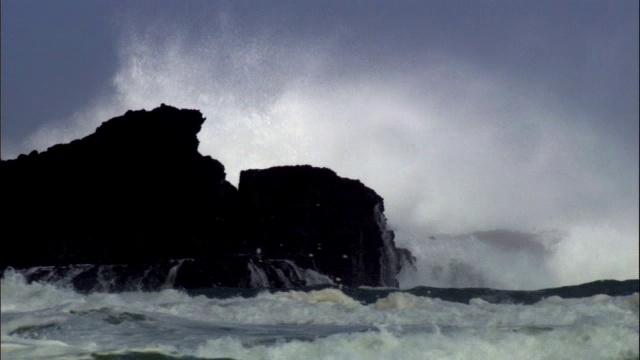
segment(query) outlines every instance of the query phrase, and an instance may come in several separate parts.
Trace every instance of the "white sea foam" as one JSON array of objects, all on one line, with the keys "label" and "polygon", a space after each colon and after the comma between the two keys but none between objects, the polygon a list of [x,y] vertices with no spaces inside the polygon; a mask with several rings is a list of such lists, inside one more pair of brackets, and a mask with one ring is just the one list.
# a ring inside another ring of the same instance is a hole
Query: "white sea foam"
[{"label": "white sea foam", "polygon": [[153,351],[175,356],[228,357],[239,359],[290,359],[297,358],[372,359],[467,358],[492,359],[535,358],[620,358],[638,355],[638,294],[616,297],[601,295],[580,299],[547,298],[533,305],[496,305],[474,298],[469,304],[455,303],[393,291],[373,304],[360,303],[336,288],[309,292],[293,291],[271,293],[265,292],[250,298],[236,297],[221,299],[193,296],[171,289],[155,292],[128,292],[117,294],[92,293],[84,296],[71,290],[37,283],[27,284],[20,274],[8,271],[2,281],[2,358],[85,357],[94,352],[106,353],[121,350]]},{"label": "white sea foam", "polygon": [[615,327],[585,327],[578,329],[555,329],[551,331],[541,331],[534,335],[535,329],[520,329],[512,331],[479,330],[465,329],[455,333],[447,334],[417,333],[401,335],[396,335],[387,331],[358,333],[343,335],[334,335],[311,342],[294,341],[270,346],[243,347],[238,341],[230,338],[211,340],[197,350],[196,355],[206,357],[216,356],[240,359],[341,359],[350,360],[361,359],[365,360],[374,359],[497,359],[601,359],[605,358],[623,359],[638,355],[630,344],[637,341],[637,335]]}]

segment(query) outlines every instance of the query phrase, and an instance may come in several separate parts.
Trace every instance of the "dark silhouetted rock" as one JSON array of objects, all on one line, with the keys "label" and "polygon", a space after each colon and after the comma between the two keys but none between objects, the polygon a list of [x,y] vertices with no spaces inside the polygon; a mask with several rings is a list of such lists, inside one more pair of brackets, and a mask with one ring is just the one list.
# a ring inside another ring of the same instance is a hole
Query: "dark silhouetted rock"
[{"label": "dark silhouetted rock", "polygon": [[225,222],[231,215],[237,194],[236,189],[226,181],[223,165],[216,160],[199,154],[197,134],[205,120],[199,111],[178,109],[164,105],[151,111],[132,111],[103,123],[94,134],[67,144],[56,145],[41,153],[37,152],[1,163],[5,217],[2,228],[2,238],[11,245],[2,250],[2,265],[18,267],[78,263],[104,264],[117,263],[143,263],[159,259],[197,257],[218,249],[213,244],[229,237],[229,228]]},{"label": "dark silhouetted rock", "polygon": [[35,152],[0,162],[0,173],[3,183],[3,224],[0,231],[5,247],[0,258],[0,267],[28,268],[28,279],[65,282],[85,291],[119,291],[125,289],[155,289],[164,287],[199,288],[214,286],[271,287],[288,288],[324,284],[395,286],[402,259],[411,260],[409,251],[395,248],[392,231],[386,228],[382,198],[358,181],[338,177],[333,171],[309,166],[296,166],[242,171],[239,191],[226,181],[223,164],[199,153],[197,135],[205,119],[198,110],[181,110],[164,105],[151,111],[132,111],[103,123],[93,134],[67,144],[56,145],[41,153]]},{"label": "dark silhouetted rock", "polygon": [[382,197],[358,181],[339,177],[330,169],[307,166],[286,166],[260,170],[241,171],[239,188],[243,224],[248,231],[243,246],[250,248],[269,259],[290,259],[300,266],[326,274],[336,281],[349,286],[397,286],[396,276],[400,268],[400,256],[405,255],[395,248],[393,232],[387,228]]}]

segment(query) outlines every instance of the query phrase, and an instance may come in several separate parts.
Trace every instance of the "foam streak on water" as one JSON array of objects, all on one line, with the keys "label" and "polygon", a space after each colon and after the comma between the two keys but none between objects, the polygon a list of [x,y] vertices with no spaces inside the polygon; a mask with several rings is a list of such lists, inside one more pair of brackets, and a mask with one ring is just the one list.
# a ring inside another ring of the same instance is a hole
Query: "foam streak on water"
[{"label": "foam streak on water", "polygon": [[375,302],[366,304],[358,301],[336,288],[311,291],[265,292],[246,298],[237,296],[222,298],[193,296],[171,289],[155,292],[92,293],[84,296],[72,290],[41,283],[26,284],[22,275],[8,270],[2,280],[2,358],[48,359],[53,358],[100,358],[98,354],[118,354],[134,358],[142,352],[153,352],[159,358],[187,356],[199,358],[267,359],[423,359],[428,358],[449,359],[460,358],[493,359],[535,358],[625,359],[638,357],[638,294],[612,297],[600,295],[579,299],[548,298],[531,305],[490,304],[480,299],[472,299],[469,304],[455,303],[398,292],[387,293]]}]

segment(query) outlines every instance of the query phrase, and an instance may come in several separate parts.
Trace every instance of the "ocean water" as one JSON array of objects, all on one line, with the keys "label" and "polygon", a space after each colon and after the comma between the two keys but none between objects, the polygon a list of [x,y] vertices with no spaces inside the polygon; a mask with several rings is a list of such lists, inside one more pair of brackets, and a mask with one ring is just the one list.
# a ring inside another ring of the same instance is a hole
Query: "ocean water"
[{"label": "ocean water", "polygon": [[8,268],[1,281],[1,359],[395,359],[639,359],[639,302],[637,280],[622,282],[598,282],[571,289],[509,292],[486,289],[444,289],[420,287],[405,290],[377,288],[344,289],[333,287],[285,290],[211,288],[187,292],[174,289],[112,293],[98,292],[81,293],[61,284],[28,282],[22,273]]}]

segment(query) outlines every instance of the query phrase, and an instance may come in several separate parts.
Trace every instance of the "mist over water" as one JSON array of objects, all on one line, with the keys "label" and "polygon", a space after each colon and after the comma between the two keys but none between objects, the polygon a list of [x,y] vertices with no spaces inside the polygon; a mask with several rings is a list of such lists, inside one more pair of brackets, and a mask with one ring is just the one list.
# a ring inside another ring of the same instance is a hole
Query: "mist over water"
[{"label": "mist over water", "polygon": [[402,286],[473,286],[527,289],[574,284],[604,278],[625,279],[638,277],[638,171],[629,150],[601,135],[591,124],[588,111],[567,107],[537,87],[466,62],[447,53],[437,52],[375,59],[365,54],[347,56],[339,52],[340,36],[335,33],[305,41],[280,39],[267,33],[247,35],[235,29],[231,20],[222,16],[215,22],[218,32],[194,34],[171,26],[123,27],[118,71],[113,77],[112,92],[88,105],[73,117],[40,129],[26,142],[9,151],[18,154],[79,138],[92,132],[103,121],[132,109],[152,109],[161,104],[200,110],[207,119],[199,136],[200,152],[220,160],[226,167],[228,181],[237,185],[240,170],[292,164],[307,164],[332,168],[342,177],[357,178],[384,197],[388,222],[396,232],[396,243],[410,249],[418,259],[418,273],[402,273]]}]

